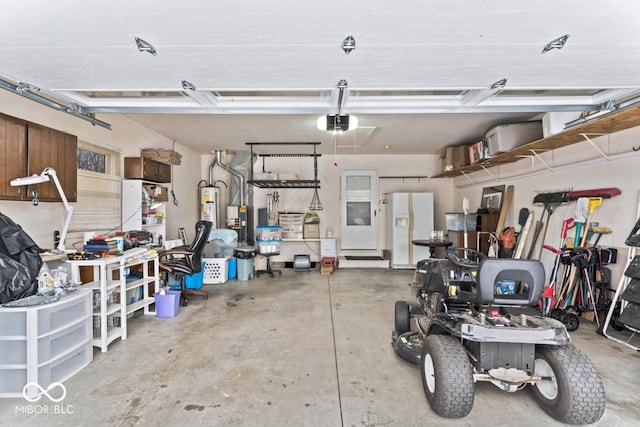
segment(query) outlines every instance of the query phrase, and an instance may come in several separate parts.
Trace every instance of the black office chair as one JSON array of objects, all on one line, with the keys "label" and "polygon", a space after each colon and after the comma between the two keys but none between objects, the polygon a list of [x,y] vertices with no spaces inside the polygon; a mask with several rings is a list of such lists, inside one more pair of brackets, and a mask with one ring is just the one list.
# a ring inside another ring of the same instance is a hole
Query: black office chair
[{"label": "black office chair", "polygon": [[209,237],[212,226],[212,222],[208,221],[199,221],[195,227],[196,236],[191,244],[187,246],[179,246],[163,252],[159,252],[159,267],[168,272],[176,274],[180,278],[181,294],[183,301],[182,305],[187,307],[188,301],[188,295],[194,295],[203,296],[206,300],[208,297],[208,292],[201,290],[185,288],[185,276],[193,274],[202,271],[202,261],[204,249]]}]

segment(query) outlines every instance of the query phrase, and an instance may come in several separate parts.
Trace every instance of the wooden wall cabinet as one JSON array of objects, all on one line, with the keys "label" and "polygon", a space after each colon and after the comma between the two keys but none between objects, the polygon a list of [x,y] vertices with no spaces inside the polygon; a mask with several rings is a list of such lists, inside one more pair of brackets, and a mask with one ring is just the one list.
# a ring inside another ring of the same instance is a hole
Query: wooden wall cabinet
[{"label": "wooden wall cabinet", "polygon": [[12,179],[40,173],[47,167],[53,168],[57,174],[68,201],[73,202],[77,201],[77,137],[63,132],[8,116],[0,114],[0,200],[32,200],[32,190],[38,190],[39,200],[57,202],[61,199],[53,181],[42,183],[32,186],[11,187],[9,183]]},{"label": "wooden wall cabinet", "polygon": [[[47,167],[51,167],[55,170],[68,201],[73,202],[77,201],[77,137],[66,133],[35,124],[29,123],[28,128],[28,175],[39,174]],[[40,201],[61,201],[59,194],[54,182],[50,180],[49,182],[36,185]],[[25,196],[25,200],[31,200],[31,187],[26,187],[29,191]]]},{"label": "wooden wall cabinet", "polygon": [[0,199],[7,200],[21,200],[25,191],[25,187],[10,187],[10,181],[15,178],[27,176],[27,122],[16,118],[0,114]]},{"label": "wooden wall cabinet", "polygon": [[139,179],[163,183],[167,183],[171,182],[171,165],[158,162],[154,160],[141,157],[125,157],[124,161],[125,171],[124,175],[126,179]]}]

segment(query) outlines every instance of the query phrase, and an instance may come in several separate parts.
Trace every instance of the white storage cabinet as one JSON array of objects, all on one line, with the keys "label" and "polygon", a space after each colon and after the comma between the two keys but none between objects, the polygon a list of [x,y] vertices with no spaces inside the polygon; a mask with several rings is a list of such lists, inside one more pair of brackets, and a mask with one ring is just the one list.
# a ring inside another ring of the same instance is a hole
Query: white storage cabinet
[{"label": "white storage cabinet", "polygon": [[[122,219],[123,223],[122,228],[123,231],[140,230],[146,231],[159,240],[161,235],[163,241],[166,240],[166,228],[165,205],[167,194],[167,188],[161,185],[156,183],[133,179],[127,180],[122,180]],[[160,205],[154,209],[150,208],[156,204]],[[155,213],[161,214],[161,216],[156,215]]]},{"label": "white storage cabinet", "polygon": [[[0,307],[0,397],[23,397],[23,389],[29,398],[36,397],[42,389],[46,391],[53,382],[62,383],[91,363],[93,356],[91,324],[91,291],[81,289],[77,294],[65,296],[53,303],[28,307]],[[28,387],[24,386],[32,383],[37,385]]]},{"label": "white storage cabinet", "polygon": [[[118,338],[127,339],[127,315],[143,308],[145,314],[156,314],[148,307],[154,303],[154,298],[150,296],[150,285],[154,286],[155,292],[159,289],[158,285],[159,267],[157,253],[138,248],[126,251],[122,256],[89,260],[78,260],[68,261],[71,265],[72,280],[81,283],[80,269],[84,267],[93,269],[93,280],[82,285],[82,288],[92,290],[93,296],[93,345],[100,348],[102,352],[106,352],[109,344]],[[143,277],[128,281],[126,270],[138,265],[142,266]],[[140,299],[131,299],[126,296],[141,295]]]}]

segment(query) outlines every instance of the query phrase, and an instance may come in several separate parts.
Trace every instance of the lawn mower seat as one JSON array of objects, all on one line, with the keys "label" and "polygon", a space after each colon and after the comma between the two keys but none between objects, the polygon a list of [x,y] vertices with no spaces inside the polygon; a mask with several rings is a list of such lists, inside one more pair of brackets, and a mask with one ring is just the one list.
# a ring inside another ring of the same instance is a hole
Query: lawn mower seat
[{"label": "lawn mower seat", "polygon": [[535,305],[539,300],[544,287],[545,273],[543,264],[537,260],[530,260],[495,258],[487,258],[479,265],[476,277],[475,289],[471,292],[460,291],[457,296],[457,300],[466,302],[496,306],[528,306]]}]

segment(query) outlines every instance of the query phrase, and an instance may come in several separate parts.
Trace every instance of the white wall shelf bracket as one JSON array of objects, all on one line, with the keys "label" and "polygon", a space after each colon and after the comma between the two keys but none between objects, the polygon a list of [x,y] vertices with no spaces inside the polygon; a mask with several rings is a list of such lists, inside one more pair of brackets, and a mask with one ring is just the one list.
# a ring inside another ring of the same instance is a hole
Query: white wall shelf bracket
[{"label": "white wall shelf bracket", "polygon": [[585,138],[604,159],[608,161],[610,160],[608,156],[590,139],[588,135],[594,136],[598,136],[607,135],[604,133],[588,133],[590,134],[584,133],[580,133],[581,136]]},{"label": "white wall shelf bracket", "polygon": [[531,151],[535,158],[537,158],[548,170],[553,171],[553,168],[547,163],[543,160],[539,154],[539,153],[532,149],[529,151]]},{"label": "white wall shelf bracket", "polygon": [[498,179],[489,169],[484,166],[482,166],[482,169],[496,181],[498,181]]},{"label": "white wall shelf bracket", "polygon": [[468,174],[463,171],[460,171],[463,176],[474,185],[476,184],[476,182],[472,180]]}]

